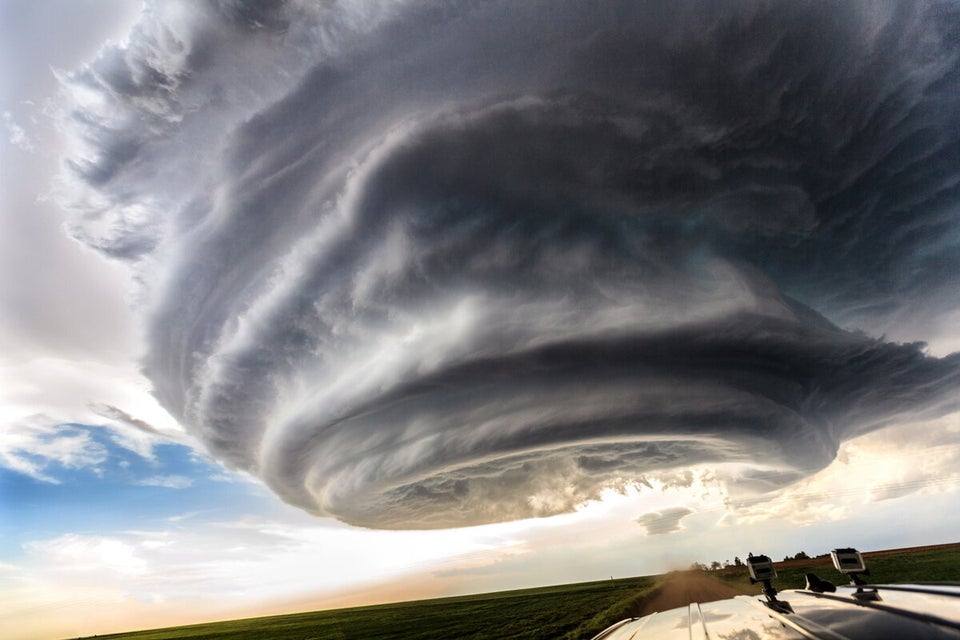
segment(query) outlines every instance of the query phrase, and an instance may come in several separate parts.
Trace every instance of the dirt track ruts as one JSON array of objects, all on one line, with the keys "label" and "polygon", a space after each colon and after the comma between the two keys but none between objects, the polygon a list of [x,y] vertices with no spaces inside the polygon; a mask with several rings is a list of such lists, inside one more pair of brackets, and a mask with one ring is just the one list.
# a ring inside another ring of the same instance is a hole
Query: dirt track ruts
[{"label": "dirt track ruts", "polygon": [[728,598],[745,593],[735,587],[722,583],[717,579],[698,571],[684,571],[670,574],[663,586],[655,596],[642,604],[639,615],[645,615],[688,605],[693,602],[708,602]]}]

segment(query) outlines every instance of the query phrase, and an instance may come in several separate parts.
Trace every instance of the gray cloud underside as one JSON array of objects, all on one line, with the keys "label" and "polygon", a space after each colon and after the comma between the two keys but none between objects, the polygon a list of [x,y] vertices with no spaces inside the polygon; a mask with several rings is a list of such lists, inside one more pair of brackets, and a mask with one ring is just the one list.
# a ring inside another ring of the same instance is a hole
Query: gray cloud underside
[{"label": "gray cloud underside", "polygon": [[371,527],[445,527],[559,513],[652,470],[731,460],[756,467],[743,479],[762,487],[781,486],[830,463],[840,441],[892,423],[956,410],[960,357],[930,358],[919,344],[894,344],[835,326],[958,308],[959,13],[954,3],[824,4],[674,3],[485,3],[378,7],[374,4],[193,5],[175,29],[149,11],[126,49],[110,49],[70,78],[79,95],[100,95],[109,108],[77,101],[72,126],[89,145],[67,180],[76,237],[139,271],[150,340],[145,366],[162,403],[227,463],[259,474],[283,499],[316,513]]},{"label": "gray cloud underside", "polygon": [[660,512],[653,512],[642,515],[637,520],[647,531],[647,535],[658,535],[675,532],[680,530],[680,522],[682,518],[694,512],[686,507],[676,507],[663,510]]}]

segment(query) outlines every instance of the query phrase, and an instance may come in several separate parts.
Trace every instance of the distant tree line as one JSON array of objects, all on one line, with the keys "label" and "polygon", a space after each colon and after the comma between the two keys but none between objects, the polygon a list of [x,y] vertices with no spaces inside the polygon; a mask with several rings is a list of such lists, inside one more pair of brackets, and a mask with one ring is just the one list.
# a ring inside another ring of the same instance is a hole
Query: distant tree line
[{"label": "distant tree line", "polygon": [[[708,564],[700,562],[695,562],[690,565],[690,569],[707,572],[708,571],[718,571],[734,567],[744,567],[745,563],[738,557],[735,557],[732,564],[728,559],[722,562],[714,560]],[[784,557],[783,561],[811,559],[805,551],[801,551],[792,556],[788,555]]]}]

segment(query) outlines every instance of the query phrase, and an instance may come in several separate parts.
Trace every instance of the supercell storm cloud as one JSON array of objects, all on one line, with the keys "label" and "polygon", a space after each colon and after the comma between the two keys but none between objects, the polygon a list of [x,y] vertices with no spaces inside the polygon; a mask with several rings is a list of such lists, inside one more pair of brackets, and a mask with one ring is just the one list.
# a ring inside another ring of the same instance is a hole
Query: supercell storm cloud
[{"label": "supercell storm cloud", "polygon": [[77,141],[61,183],[74,237],[136,271],[148,340],[144,366],[163,405],[227,464],[256,473],[288,503],[354,524],[382,528],[449,527],[559,513],[648,474],[699,464],[740,463],[738,481],[757,489],[782,486],[828,465],[841,441],[893,423],[933,417],[955,409],[960,385],[960,354],[934,358],[919,343],[895,344],[878,332],[958,311],[960,276],[960,8],[955,2],[871,3],[627,2],[251,3],[150,3],[130,37],[66,79],[74,101],[68,124]]}]

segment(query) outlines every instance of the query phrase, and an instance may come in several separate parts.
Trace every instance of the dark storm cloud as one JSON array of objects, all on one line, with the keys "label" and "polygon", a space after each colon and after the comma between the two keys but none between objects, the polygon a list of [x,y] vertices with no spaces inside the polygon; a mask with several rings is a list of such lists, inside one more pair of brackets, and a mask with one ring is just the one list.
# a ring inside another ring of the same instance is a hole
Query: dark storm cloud
[{"label": "dark storm cloud", "polygon": [[428,5],[223,3],[146,16],[126,49],[114,48],[71,78],[77,94],[99,98],[76,106],[73,126],[90,146],[72,165],[84,191],[74,199],[76,236],[110,255],[130,261],[143,281],[150,344],[145,364],[160,400],[224,461],[258,474],[286,500],[313,512],[372,527],[445,527],[564,512],[610,488],[699,463],[737,462],[752,466],[741,483],[761,489],[785,485],[830,463],[840,441],[891,424],[956,410],[960,357],[931,358],[920,344],[896,344],[837,327],[956,309],[958,217],[958,10],[952,3],[604,3],[461,3]]}]

